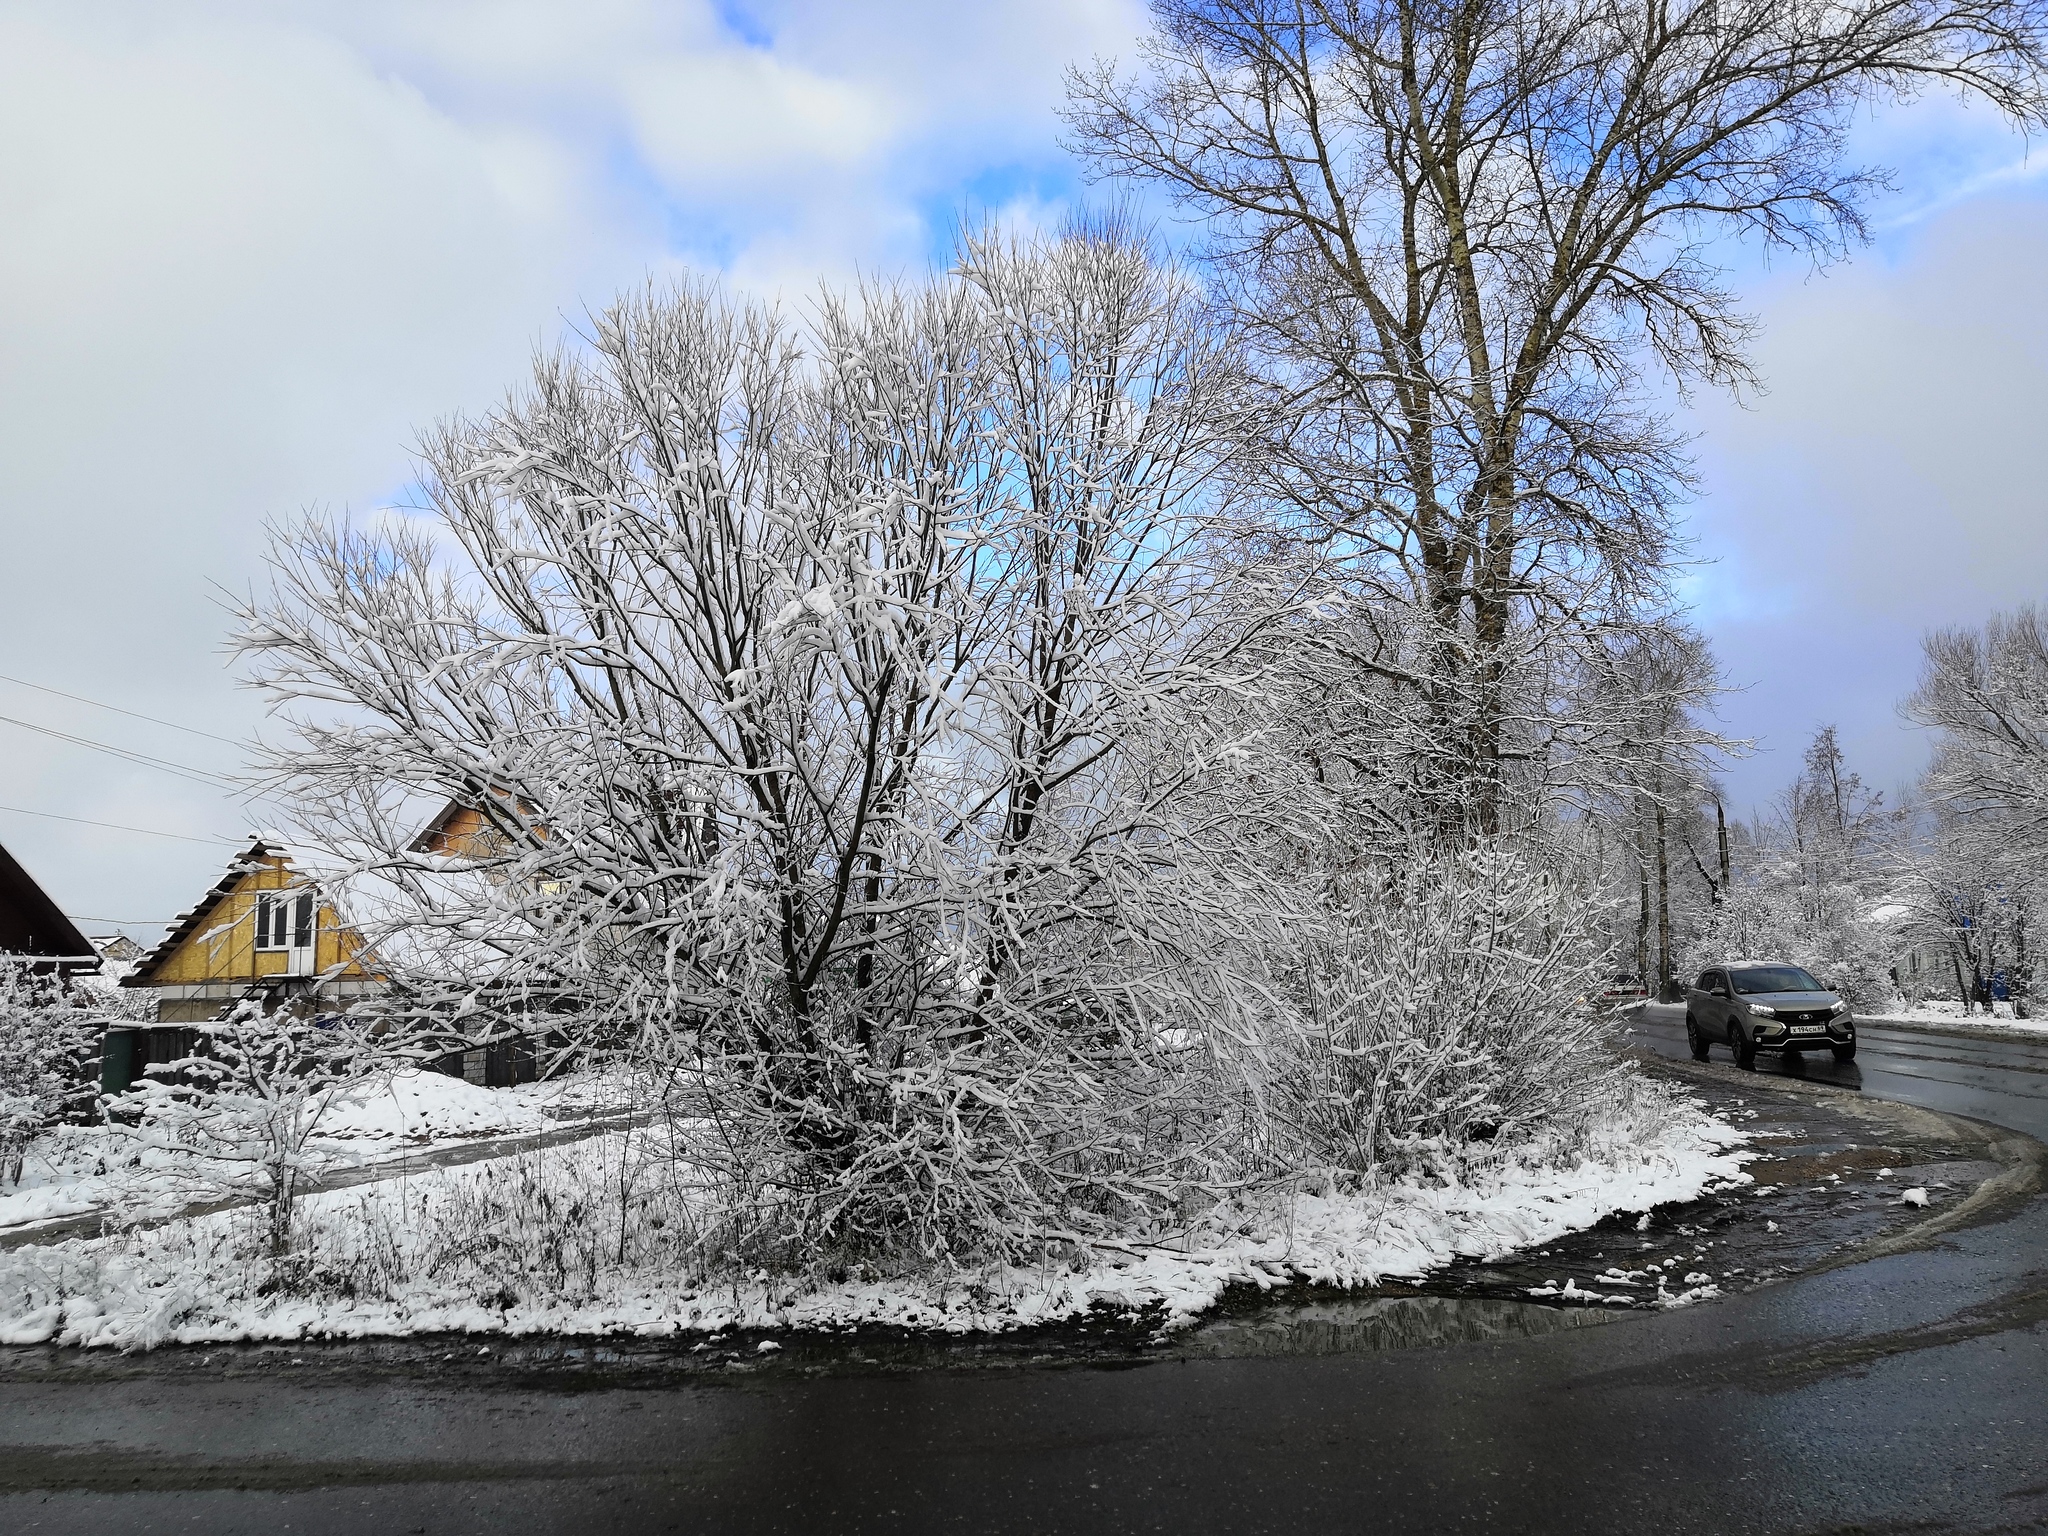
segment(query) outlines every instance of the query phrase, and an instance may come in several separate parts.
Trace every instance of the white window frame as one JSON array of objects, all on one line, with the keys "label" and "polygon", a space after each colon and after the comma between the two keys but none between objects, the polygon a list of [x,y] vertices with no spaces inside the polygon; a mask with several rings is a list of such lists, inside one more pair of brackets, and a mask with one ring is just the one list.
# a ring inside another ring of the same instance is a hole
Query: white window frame
[{"label": "white window frame", "polygon": [[[319,915],[312,891],[287,889],[258,892],[255,915],[255,949],[262,953],[288,952],[297,949],[310,949],[317,940]],[[308,943],[303,945],[293,944],[300,926],[299,917],[303,906]]]},{"label": "white window frame", "polygon": [[288,932],[289,894],[281,891],[262,891],[257,894],[255,917],[255,949],[259,952],[275,952],[287,949]]}]

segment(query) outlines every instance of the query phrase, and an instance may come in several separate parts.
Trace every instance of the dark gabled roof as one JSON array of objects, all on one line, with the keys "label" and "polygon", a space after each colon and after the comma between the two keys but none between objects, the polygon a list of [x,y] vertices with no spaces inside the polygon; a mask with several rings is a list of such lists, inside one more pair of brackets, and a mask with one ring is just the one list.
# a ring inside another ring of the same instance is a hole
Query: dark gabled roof
[{"label": "dark gabled roof", "polygon": [[98,956],[90,943],[5,848],[0,845],[0,952],[97,964]]},{"label": "dark gabled roof", "polygon": [[408,852],[430,852],[435,839],[443,833],[450,822],[459,814],[472,808],[467,802],[459,798],[451,798],[406,847]]},{"label": "dark gabled roof", "polygon": [[176,917],[164,939],[142,956],[130,973],[120,979],[119,985],[125,987],[146,986],[158,966],[170,957],[188,937],[204,923],[216,906],[238,886],[243,878],[257,868],[266,856],[283,855],[286,851],[282,844],[258,836],[252,837],[248,847],[232,861],[219,881],[205,893],[196,905]]}]

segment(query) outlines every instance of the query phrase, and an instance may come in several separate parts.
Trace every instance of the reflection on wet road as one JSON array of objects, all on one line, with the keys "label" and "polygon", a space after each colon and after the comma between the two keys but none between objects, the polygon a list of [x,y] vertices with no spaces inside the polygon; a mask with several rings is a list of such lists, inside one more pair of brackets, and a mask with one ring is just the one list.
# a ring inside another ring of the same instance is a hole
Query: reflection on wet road
[{"label": "reflection on wet road", "polygon": [[[1844,1064],[1818,1052],[1805,1058],[1758,1053],[1757,1071],[1841,1086],[1881,1098],[1986,1120],[2048,1141],[2048,1035],[2037,1041],[1981,1038],[1873,1022],[1858,1024],[1858,1059]],[[1640,1010],[1630,1030],[1630,1042],[1675,1059],[1687,1058],[1683,1005],[1650,1004]],[[1710,1060],[1725,1064],[1730,1060],[1725,1046],[1711,1047]]]}]

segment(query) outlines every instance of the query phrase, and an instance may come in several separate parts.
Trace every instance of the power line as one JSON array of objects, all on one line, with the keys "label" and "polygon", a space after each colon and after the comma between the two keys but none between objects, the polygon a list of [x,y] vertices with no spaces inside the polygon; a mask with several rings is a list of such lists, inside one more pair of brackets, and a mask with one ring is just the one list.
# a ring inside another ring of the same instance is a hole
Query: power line
[{"label": "power line", "polygon": [[185,834],[177,834],[116,824],[16,807],[0,805],[0,811],[23,814],[139,834],[213,844],[239,845],[240,840],[221,837],[202,837]]},{"label": "power line", "polygon": [[73,923],[101,923],[125,926],[168,926],[171,920],[150,919],[146,920],[122,919],[115,919],[64,914]]},{"label": "power line", "polygon": [[202,730],[90,699],[85,697],[1,674],[0,680],[49,694],[182,731],[238,747],[241,743]]},{"label": "power line", "polygon": [[76,745],[103,752],[139,765],[154,767],[215,788],[240,788],[224,776],[102,743],[11,717],[0,716],[0,721]]}]

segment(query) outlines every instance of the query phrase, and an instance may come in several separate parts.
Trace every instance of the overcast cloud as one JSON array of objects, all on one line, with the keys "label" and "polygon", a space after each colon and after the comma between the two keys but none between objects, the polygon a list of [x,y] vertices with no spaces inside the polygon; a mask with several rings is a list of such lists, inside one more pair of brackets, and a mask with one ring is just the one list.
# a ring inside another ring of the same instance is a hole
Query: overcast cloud
[{"label": "overcast cloud", "polygon": [[[735,4],[269,0],[0,5],[0,446],[0,673],[238,739],[259,716],[224,664],[218,593],[260,579],[263,520],[313,506],[374,509],[402,491],[416,426],[492,400],[534,344],[622,286],[688,263],[764,291],[801,292],[819,278],[918,269],[964,211],[1052,217],[1077,190],[1052,118],[1063,63],[1097,53],[1127,55],[1142,16],[1131,0]],[[2048,369],[2048,300],[2038,279],[2048,214],[2017,148],[1995,125],[1937,106],[1872,125],[1868,150],[1905,168],[1878,247],[1834,274],[1751,272],[1771,393],[1745,408],[1708,398],[1693,410],[1707,492],[1694,514],[1697,607],[1744,693],[1728,702],[1727,726],[1771,748],[1730,775],[1738,806],[1769,796],[1813,724],[1836,720],[1871,779],[1888,786],[1916,771],[1922,745],[1893,720],[1922,628],[2042,593],[2047,526],[2033,448]],[[238,834],[263,813],[201,785],[0,723],[0,805],[202,837]],[[5,811],[0,837],[78,917],[163,920],[214,877],[226,847],[102,830]],[[0,682],[0,714],[216,772],[237,766],[235,747]]]}]

